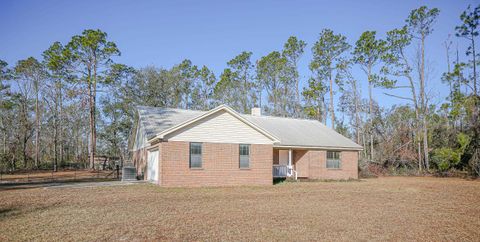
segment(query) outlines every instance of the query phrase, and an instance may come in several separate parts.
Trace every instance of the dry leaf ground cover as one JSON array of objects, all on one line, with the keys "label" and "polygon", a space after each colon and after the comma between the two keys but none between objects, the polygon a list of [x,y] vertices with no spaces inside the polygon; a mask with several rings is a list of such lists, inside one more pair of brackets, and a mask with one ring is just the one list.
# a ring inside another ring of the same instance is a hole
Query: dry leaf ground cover
[{"label": "dry leaf ground cover", "polygon": [[227,241],[269,241],[273,240],[288,241],[353,241],[415,240],[430,241],[480,241],[480,182],[446,178],[391,177],[349,182],[321,182],[285,183],[273,186],[214,188],[163,188],[150,184],[108,187],[80,188],[21,189],[0,191],[0,241],[23,241],[27,240],[62,241],[132,240]]},{"label": "dry leaf ground cover", "polygon": [[56,172],[44,170],[42,171],[30,171],[20,172],[12,174],[1,174],[0,179],[0,184],[11,183],[31,183],[54,182],[62,182],[85,181],[90,180],[103,179],[107,178],[114,179],[115,175],[115,171],[109,170],[94,171],[86,170],[63,170]]}]

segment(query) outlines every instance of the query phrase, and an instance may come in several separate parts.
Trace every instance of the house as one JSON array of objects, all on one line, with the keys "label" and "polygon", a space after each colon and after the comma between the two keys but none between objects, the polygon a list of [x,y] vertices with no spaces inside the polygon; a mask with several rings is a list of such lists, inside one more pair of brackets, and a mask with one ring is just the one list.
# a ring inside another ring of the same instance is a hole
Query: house
[{"label": "house", "polygon": [[137,170],[137,174],[152,182],[164,186],[216,186],[273,184],[273,178],[291,177],[296,178],[323,179],[358,179],[358,153],[362,147],[319,122],[312,120],[262,116],[259,108],[252,109],[252,114],[248,115],[238,113],[225,104],[208,111],[198,111],[178,109],[149,107],[142,106],[137,108],[138,118],[132,138],[132,161]]}]

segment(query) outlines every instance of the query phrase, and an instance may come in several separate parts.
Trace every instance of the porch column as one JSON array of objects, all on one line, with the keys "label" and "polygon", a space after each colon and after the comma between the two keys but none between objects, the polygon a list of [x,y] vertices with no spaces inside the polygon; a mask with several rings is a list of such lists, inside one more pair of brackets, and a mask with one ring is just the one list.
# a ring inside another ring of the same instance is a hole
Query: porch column
[{"label": "porch column", "polygon": [[292,149],[289,149],[288,152],[288,161],[287,170],[287,174],[289,177],[292,176],[292,172],[293,168],[292,163]]}]

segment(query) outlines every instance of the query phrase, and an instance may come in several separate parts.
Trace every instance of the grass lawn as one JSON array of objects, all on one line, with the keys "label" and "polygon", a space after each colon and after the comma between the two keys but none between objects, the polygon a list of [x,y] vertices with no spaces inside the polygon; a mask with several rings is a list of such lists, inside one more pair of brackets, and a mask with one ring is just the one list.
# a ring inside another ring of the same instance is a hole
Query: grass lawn
[{"label": "grass lawn", "polygon": [[141,184],[125,186],[78,188],[22,189],[0,191],[0,241],[37,240],[79,240],[83,241],[102,240],[202,240],[233,240],[260,241],[273,240],[292,241],[296,240],[307,241],[315,240],[334,241],[369,240],[479,241],[480,237],[480,182],[448,178],[417,178],[391,177],[349,182],[320,182],[286,183],[273,186],[216,188],[163,188],[149,184]]},{"label": "grass lawn", "polygon": [[56,172],[44,170],[42,171],[30,171],[22,172],[11,174],[1,174],[0,179],[0,184],[7,183],[33,183],[56,182],[64,182],[87,181],[93,181],[101,179],[107,179],[114,180],[116,175],[115,171],[110,170],[92,171],[84,169],[82,170],[78,170],[60,170]]}]

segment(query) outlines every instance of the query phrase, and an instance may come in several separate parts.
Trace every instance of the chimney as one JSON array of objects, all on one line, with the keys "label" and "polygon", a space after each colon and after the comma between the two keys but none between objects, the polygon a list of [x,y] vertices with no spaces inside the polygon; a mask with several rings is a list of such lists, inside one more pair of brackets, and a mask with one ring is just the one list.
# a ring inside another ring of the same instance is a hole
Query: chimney
[{"label": "chimney", "polygon": [[261,108],[255,107],[251,109],[251,115],[254,116],[261,116]]}]

